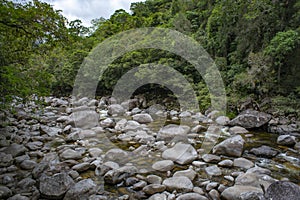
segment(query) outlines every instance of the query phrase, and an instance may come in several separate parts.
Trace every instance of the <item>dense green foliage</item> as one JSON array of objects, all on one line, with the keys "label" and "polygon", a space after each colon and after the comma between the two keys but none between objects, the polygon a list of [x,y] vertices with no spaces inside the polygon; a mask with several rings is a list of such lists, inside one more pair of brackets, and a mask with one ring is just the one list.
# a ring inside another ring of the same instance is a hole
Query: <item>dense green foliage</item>
[{"label": "dense green foliage", "polygon": [[[299,115],[300,81],[300,2],[296,0],[255,0],[251,1],[231,0],[226,1],[216,0],[149,0],[131,5],[132,14],[122,10],[118,10],[108,19],[100,18],[92,21],[93,26],[88,29],[82,25],[79,20],[69,22],[49,5],[36,0],[31,3],[16,3],[6,0],[0,0],[1,4],[0,27],[1,34],[0,39],[1,47],[0,51],[1,63],[0,74],[1,78],[0,91],[5,102],[13,96],[24,97],[34,93],[40,95],[52,94],[57,95],[66,95],[70,94],[77,71],[88,52],[100,42],[117,33],[131,29],[145,27],[157,27],[170,28],[181,32],[193,38],[201,44],[214,59],[220,70],[227,90],[230,110],[234,112],[238,110],[241,103],[249,98],[261,105],[261,109],[284,114]],[[182,73],[191,82],[199,98],[201,109],[207,109],[210,103],[209,92],[202,79],[192,66],[183,59],[169,52],[152,49],[146,49],[128,53],[114,62],[105,73],[104,79],[99,83],[98,95],[109,94],[120,77],[127,71],[142,64],[149,63],[167,64]],[[156,85],[149,85],[148,91],[160,91]]]}]

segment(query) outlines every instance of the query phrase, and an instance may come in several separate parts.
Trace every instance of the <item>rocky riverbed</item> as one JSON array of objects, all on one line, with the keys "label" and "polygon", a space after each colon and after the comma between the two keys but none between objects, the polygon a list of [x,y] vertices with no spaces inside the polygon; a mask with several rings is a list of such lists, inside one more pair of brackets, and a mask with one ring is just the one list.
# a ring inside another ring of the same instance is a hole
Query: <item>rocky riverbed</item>
[{"label": "rocky riverbed", "polygon": [[300,189],[300,124],[285,119],[275,118],[268,114],[251,110],[245,111],[233,119],[221,115],[215,110],[204,114],[187,111],[165,110],[163,106],[153,105],[145,109],[139,99],[132,99],[119,105],[113,98],[103,98],[99,100],[84,98],[75,101],[69,98],[61,98],[47,97],[42,100],[42,104],[37,104],[32,101],[25,104],[13,104],[13,112],[1,111],[0,160],[0,199],[20,200],[33,199],[88,199],[93,200],[111,199],[190,200],[223,199],[228,200],[299,199]]}]

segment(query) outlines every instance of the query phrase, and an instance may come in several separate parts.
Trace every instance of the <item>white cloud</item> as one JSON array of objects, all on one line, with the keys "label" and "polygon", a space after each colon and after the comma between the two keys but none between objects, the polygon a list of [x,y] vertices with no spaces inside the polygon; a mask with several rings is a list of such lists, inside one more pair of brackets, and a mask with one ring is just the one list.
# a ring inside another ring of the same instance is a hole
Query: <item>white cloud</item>
[{"label": "white cloud", "polygon": [[122,9],[126,10],[128,13],[130,10],[130,4],[134,2],[139,2],[144,1],[146,0],[41,0],[52,5],[53,5],[54,9],[58,10],[62,10],[62,14],[70,20],[80,19],[83,23],[86,26],[90,26],[90,21],[93,19],[103,17],[107,19],[113,14],[115,10]]}]

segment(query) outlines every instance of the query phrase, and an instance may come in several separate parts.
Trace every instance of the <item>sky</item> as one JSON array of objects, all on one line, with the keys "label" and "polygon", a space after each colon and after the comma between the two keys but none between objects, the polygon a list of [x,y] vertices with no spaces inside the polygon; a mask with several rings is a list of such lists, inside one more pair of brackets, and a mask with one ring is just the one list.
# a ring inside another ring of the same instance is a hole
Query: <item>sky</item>
[{"label": "sky", "polygon": [[93,19],[103,17],[107,19],[113,14],[115,10],[122,9],[127,10],[125,11],[130,12],[130,4],[134,2],[140,2],[146,0],[40,0],[46,2],[52,5],[55,10],[62,10],[62,14],[70,21],[77,19],[80,19],[86,27],[91,26],[90,21]]}]

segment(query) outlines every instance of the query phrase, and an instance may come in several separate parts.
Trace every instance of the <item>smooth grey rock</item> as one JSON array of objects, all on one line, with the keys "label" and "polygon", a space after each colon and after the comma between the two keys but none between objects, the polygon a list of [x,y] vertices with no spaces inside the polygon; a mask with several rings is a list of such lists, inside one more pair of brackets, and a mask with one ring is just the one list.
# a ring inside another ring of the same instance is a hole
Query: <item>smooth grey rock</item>
[{"label": "smooth grey rock", "polygon": [[27,196],[23,196],[19,194],[17,194],[7,199],[8,200],[30,200]]},{"label": "smooth grey rock", "polygon": [[36,181],[31,178],[28,177],[23,179],[17,183],[17,187],[18,193],[22,193],[31,192],[35,190],[37,190],[35,186],[36,185]]},{"label": "smooth grey rock", "polygon": [[162,180],[162,178],[156,175],[148,175],[146,178],[147,182],[151,184],[161,184]]},{"label": "smooth grey rock", "polygon": [[61,199],[69,189],[70,188],[74,185],[74,181],[73,180],[68,174],[64,173],[59,173],[52,176],[42,175],[40,179],[39,180],[39,189],[42,196],[42,197],[52,199]]},{"label": "smooth grey rock", "polygon": [[290,146],[294,146],[296,144],[296,140],[295,136],[287,135],[280,135],[277,139],[277,144],[281,145]]},{"label": "smooth grey rock", "polygon": [[88,151],[90,156],[94,158],[101,156],[102,152],[103,152],[102,149],[95,147],[94,148],[90,148]]},{"label": "smooth grey rock", "polygon": [[104,181],[107,183],[112,184],[116,184],[121,182],[127,178],[131,176],[132,176],[138,172],[137,168],[133,166],[128,166],[124,165],[126,166],[120,167],[120,168],[108,171],[104,176]]},{"label": "smooth grey rock", "polygon": [[253,167],[254,165],[255,164],[251,161],[244,158],[236,158],[235,160],[234,158],[233,165],[235,167],[240,167],[238,168],[248,169]]},{"label": "smooth grey rock", "polygon": [[34,161],[32,160],[24,160],[20,165],[21,168],[25,170],[30,170],[34,168],[36,168],[34,167],[38,164]]},{"label": "smooth grey rock", "polygon": [[12,195],[12,192],[8,187],[4,186],[0,186],[0,199],[6,199]]},{"label": "smooth grey rock", "polygon": [[177,163],[182,165],[190,163],[196,159],[197,157],[197,153],[193,146],[189,144],[178,143],[173,147],[168,149],[163,152],[162,156],[164,159],[168,159],[173,161]]},{"label": "smooth grey rock", "polygon": [[160,194],[155,194],[148,198],[150,199],[147,200],[167,200],[167,195],[163,193],[158,193]]},{"label": "smooth grey rock", "polygon": [[192,191],[193,187],[193,182],[192,184],[191,180],[186,177],[182,176],[178,176],[180,177],[174,177],[168,178],[163,181],[163,185],[165,185],[168,191],[173,192],[171,191],[176,190],[178,192],[188,192]]},{"label": "smooth grey rock", "polygon": [[229,133],[233,135],[242,134],[248,133],[249,131],[243,127],[239,126],[233,126],[235,127],[231,127],[229,130]]},{"label": "smooth grey rock", "polygon": [[294,147],[297,151],[298,150],[299,153],[300,149],[300,142],[297,142]]},{"label": "smooth grey rock", "polygon": [[225,126],[226,125],[227,125],[230,120],[227,116],[221,116],[217,117],[215,121],[216,121],[217,124]]},{"label": "smooth grey rock", "polygon": [[223,160],[218,163],[219,166],[224,167],[232,167],[233,165],[233,161],[228,159],[224,160]]},{"label": "smooth grey rock", "polygon": [[78,134],[79,138],[79,139],[92,138],[96,138],[97,135],[95,131],[91,130],[81,130],[81,132],[80,130]]},{"label": "smooth grey rock", "polygon": [[99,122],[99,116],[95,111],[90,109],[87,107],[85,108],[82,109],[84,110],[79,110],[72,113],[70,116],[71,121],[68,122],[68,124],[71,124],[75,126],[76,127],[83,129],[87,129],[95,127],[99,125],[98,120]]},{"label": "smooth grey rock", "polygon": [[67,192],[64,198],[64,200],[77,200],[86,199],[91,195],[95,193],[96,193],[97,185],[92,179],[85,179],[80,181],[71,187]]},{"label": "smooth grey rock", "polygon": [[24,147],[24,145],[14,143],[12,144],[4,149],[3,152],[7,154],[11,154],[14,157],[23,155],[27,150],[28,152],[28,149]]},{"label": "smooth grey rock", "polygon": [[188,169],[186,170],[176,171],[173,176],[173,177],[184,176],[188,178],[192,181],[194,180],[197,174],[193,169]]},{"label": "smooth grey rock", "polygon": [[217,187],[218,187],[219,183],[217,182],[211,182],[207,184],[205,189],[207,190],[205,191],[209,191]]},{"label": "smooth grey rock", "polygon": [[221,194],[221,198],[223,198],[225,200],[240,200],[240,195],[247,192],[253,192],[262,193],[262,189],[256,187],[243,185],[235,185],[233,186],[228,188],[224,190]]},{"label": "smooth grey rock", "polygon": [[220,168],[219,168],[215,165],[211,166],[205,168],[205,171],[209,177],[217,176],[221,176],[222,174],[222,172]]},{"label": "smooth grey rock", "polygon": [[125,113],[125,109],[119,104],[111,104],[113,105],[109,105],[108,108],[108,114],[111,115],[123,115]]},{"label": "smooth grey rock", "polygon": [[213,189],[209,191],[208,196],[213,200],[219,200],[220,199],[220,195],[218,191],[215,189]]},{"label": "smooth grey rock", "polygon": [[67,149],[61,153],[60,156],[63,160],[77,160],[82,158],[82,154],[81,152],[70,149]]},{"label": "smooth grey rock", "polygon": [[230,156],[239,157],[242,155],[244,145],[245,141],[244,140],[240,135],[236,135],[223,141],[217,145],[213,148],[213,152],[214,154]]},{"label": "smooth grey rock", "polygon": [[101,121],[100,122],[100,126],[104,128],[113,128],[115,125],[115,121],[114,120],[110,118],[107,118]]},{"label": "smooth grey rock", "polygon": [[32,172],[33,178],[36,179],[39,177],[40,177],[40,176],[43,172],[49,168],[49,164],[48,163],[44,163],[40,162],[42,163],[38,163],[35,167]]},{"label": "smooth grey rock", "polygon": [[241,174],[236,178],[235,183],[235,185],[240,185],[251,186],[259,188],[261,188],[261,184],[262,185],[266,188],[268,188],[274,181],[275,183],[275,179],[272,178],[267,175],[251,173],[243,173],[245,174]]},{"label": "smooth grey rock", "polygon": [[143,188],[143,192],[144,192],[149,195],[154,195],[152,194],[159,193],[165,191],[166,187],[165,185],[157,184],[151,184],[149,185],[148,185]]},{"label": "smooth grey rock", "polygon": [[158,133],[157,138],[159,140],[168,140],[172,139],[176,136],[186,136],[190,130],[190,127],[183,125],[182,126],[173,124],[170,124],[166,126],[161,128]]},{"label": "smooth grey rock", "polygon": [[185,193],[187,194],[183,194],[177,197],[176,200],[208,200],[208,198],[197,193]]},{"label": "smooth grey rock", "polygon": [[129,155],[128,154],[126,151],[116,148],[114,149],[110,149],[110,150],[106,152],[104,159],[106,161],[123,162],[127,160]]},{"label": "smooth grey rock", "polygon": [[111,161],[107,161],[109,162],[106,162],[96,168],[95,172],[97,176],[98,175],[103,176],[105,174],[109,171],[113,169],[118,169],[120,167],[119,164]]},{"label": "smooth grey rock", "polygon": [[142,114],[139,114],[133,115],[133,120],[138,122],[142,124],[145,124],[153,122],[153,120],[151,116],[152,115],[150,115],[146,113]]},{"label": "smooth grey rock", "polygon": [[30,156],[27,154],[24,155],[15,157],[14,161],[16,165],[20,165],[24,160],[30,160]]},{"label": "smooth grey rock", "polygon": [[133,131],[138,130],[142,128],[141,124],[136,121],[130,120],[128,121],[127,121],[123,129],[121,130],[125,132],[128,131]]},{"label": "smooth grey rock", "polygon": [[212,154],[206,154],[202,155],[202,160],[203,160],[208,163],[216,163],[220,161],[222,159],[220,157]]},{"label": "smooth grey rock", "polygon": [[271,158],[276,156],[279,152],[279,151],[275,149],[265,145],[263,145],[257,148],[252,148],[250,151],[250,152],[259,157]]},{"label": "smooth grey rock", "polygon": [[78,164],[73,166],[72,169],[78,172],[82,172],[86,171],[91,167],[90,163],[86,162],[82,162],[84,163],[80,163]]},{"label": "smooth grey rock", "polygon": [[62,132],[62,129],[55,127],[51,127],[43,125],[40,127],[40,130],[42,134],[46,134],[51,137],[55,136],[56,135],[57,135]]},{"label": "smooth grey rock", "polygon": [[59,123],[63,123],[71,120],[69,116],[61,116],[55,120]]},{"label": "smooth grey rock", "polygon": [[163,161],[158,161],[153,164],[152,167],[155,170],[162,172],[164,172],[172,170],[174,167],[174,162],[171,160],[161,160]]},{"label": "smooth grey rock", "polygon": [[267,175],[271,175],[271,170],[257,166],[254,167],[249,169],[248,168],[247,173],[249,173],[262,174],[262,175],[266,174]]},{"label": "smooth grey rock", "polygon": [[192,116],[192,114],[188,111],[184,111],[180,113],[179,116],[181,118],[187,118]]},{"label": "smooth grey rock", "polygon": [[2,152],[0,152],[0,167],[7,167],[11,165],[12,165],[13,162],[13,158],[11,154],[7,154]]},{"label": "smooth grey rock", "polygon": [[234,180],[235,179],[231,176],[224,176],[224,179],[229,180],[227,181],[233,182]]},{"label": "smooth grey rock", "polygon": [[266,113],[260,112],[253,110],[246,110],[240,114],[235,118],[229,122],[229,125],[234,126],[240,126],[246,128],[258,128],[268,123],[271,119],[271,115],[270,115]]},{"label": "smooth grey rock", "polygon": [[33,142],[30,142],[26,144],[26,146],[28,149],[33,151],[41,149],[43,145],[43,142],[37,141]]},{"label": "smooth grey rock", "polygon": [[291,200],[299,200],[300,196],[300,187],[294,183],[285,181],[278,181],[270,185],[266,191],[266,192],[265,196],[267,200],[284,200],[282,199]]},{"label": "smooth grey rock", "polygon": [[200,133],[205,131],[208,129],[204,126],[200,125],[197,125],[191,129],[191,132],[198,133]]},{"label": "smooth grey rock", "polygon": [[264,196],[264,194],[257,192],[250,191],[252,192],[245,192],[241,194],[240,193],[239,200],[266,200]]},{"label": "smooth grey rock", "polygon": [[[146,185],[147,187],[147,182],[146,182],[142,180],[143,181],[139,181],[133,185],[132,189],[138,191],[138,190],[142,190]],[[128,180],[127,178],[126,181]]]}]

